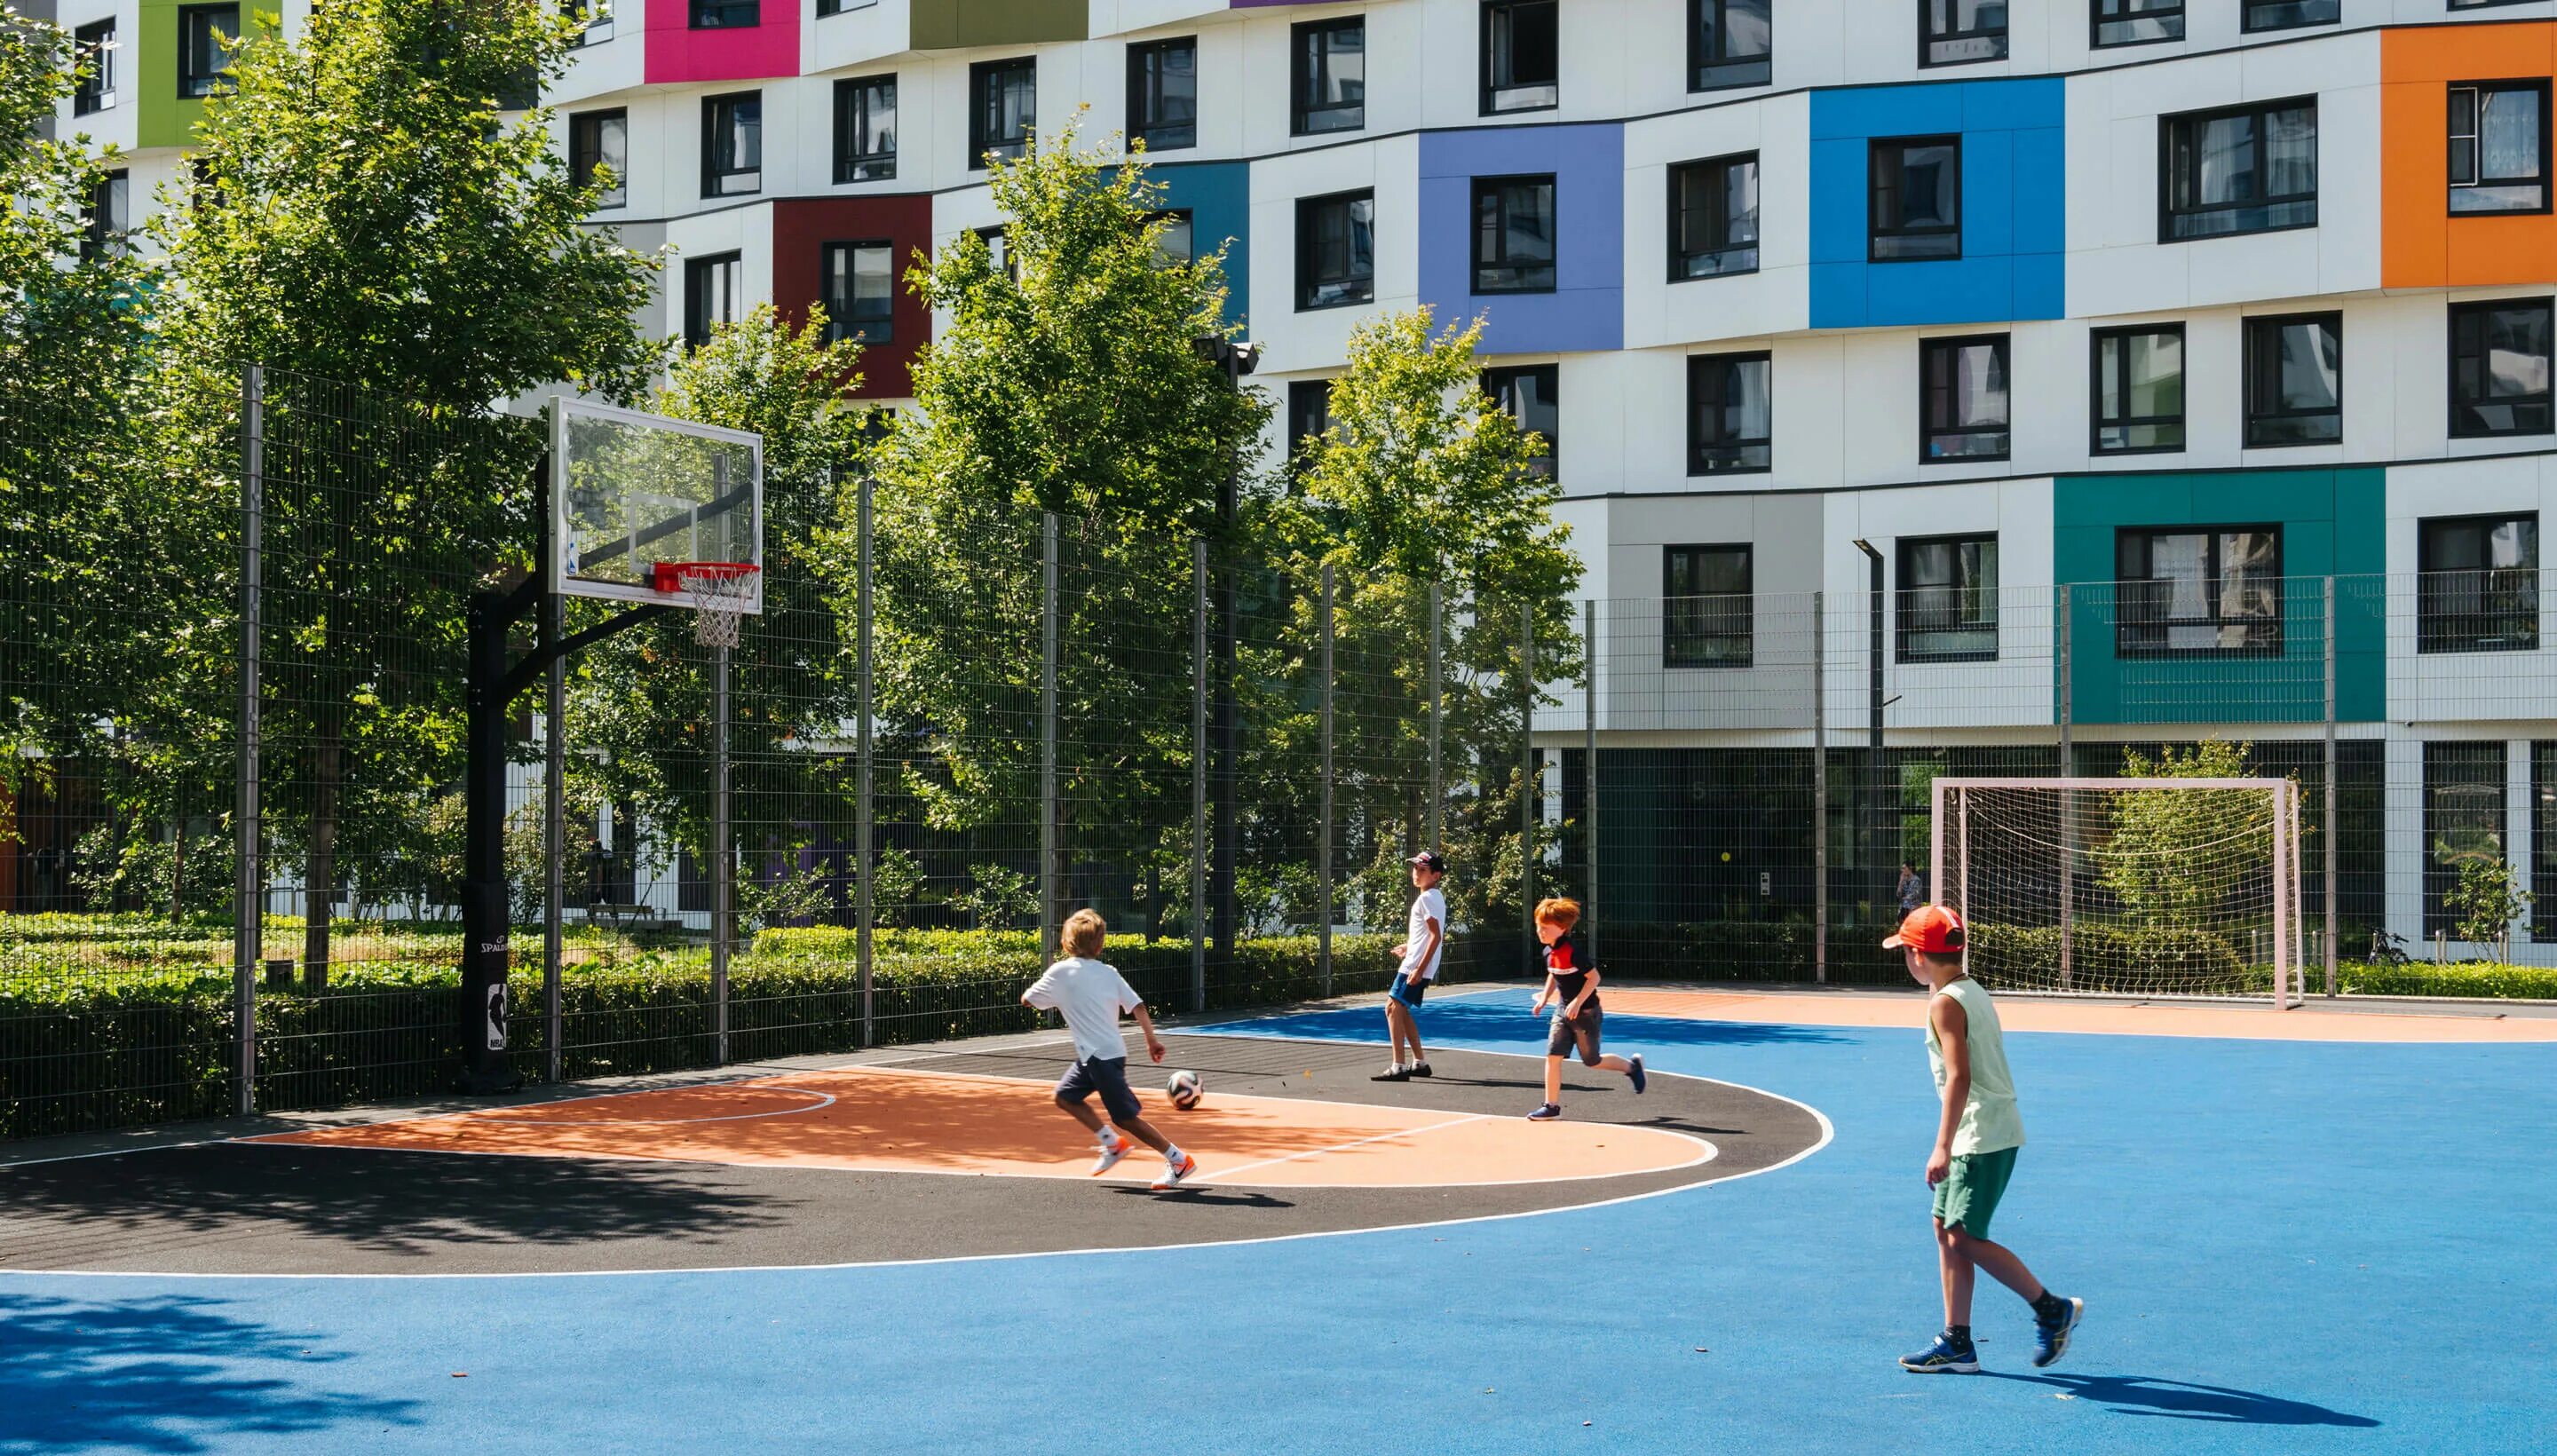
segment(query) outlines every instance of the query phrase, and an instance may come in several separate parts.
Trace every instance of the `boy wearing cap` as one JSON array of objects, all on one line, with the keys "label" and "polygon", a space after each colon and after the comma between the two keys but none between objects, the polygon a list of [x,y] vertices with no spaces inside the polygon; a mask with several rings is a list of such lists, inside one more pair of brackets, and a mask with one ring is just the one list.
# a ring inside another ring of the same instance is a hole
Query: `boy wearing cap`
[{"label": "boy wearing cap", "polygon": [[1996,1010],[1986,991],[1968,977],[1964,962],[1965,927],[1957,913],[1942,905],[1923,905],[1909,913],[1884,947],[1902,949],[1909,974],[1931,991],[1926,1042],[1942,1106],[1936,1142],[1926,1168],[1926,1180],[1935,1190],[1933,1211],[1942,1274],[1946,1328],[1927,1349],[1900,1359],[1903,1368],[1916,1373],[1976,1373],[1980,1369],[1969,1326],[1975,1271],[1983,1268],[2030,1303],[2037,1331],[2033,1366],[2045,1368],[2061,1359],[2083,1314],[2084,1300],[2054,1296],[2012,1252],[1986,1236],[2025,1139]]},{"label": "boy wearing cap", "polygon": [[1394,1059],[1386,1070],[1370,1080],[1396,1082],[1432,1076],[1418,1033],[1414,1013],[1439,971],[1446,919],[1444,898],[1438,887],[1444,872],[1443,860],[1435,852],[1423,851],[1410,859],[1412,881],[1416,892],[1409,913],[1407,940],[1393,948],[1401,963],[1385,1005]]}]

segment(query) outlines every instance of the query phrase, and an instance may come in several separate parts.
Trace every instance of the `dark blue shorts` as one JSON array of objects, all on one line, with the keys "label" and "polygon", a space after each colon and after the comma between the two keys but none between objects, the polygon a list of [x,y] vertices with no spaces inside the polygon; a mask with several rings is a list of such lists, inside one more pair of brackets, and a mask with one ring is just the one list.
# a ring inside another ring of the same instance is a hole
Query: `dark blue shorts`
[{"label": "dark blue shorts", "polygon": [[1114,1121],[1123,1122],[1142,1118],[1142,1105],[1126,1079],[1126,1057],[1080,1059],[1064,1073],[1056,1087],[1055,1094],[1061,1100],[1083,1102],[1097,1092],[1105,1109]]},{"label": "dark blue shorts", "polygon": [[1413,981],[1407,976],[1398,973],[1389,994],[1392,998],[1403,1002],[1409,1007],[1416,1008],[1423,1003],[1429,983]]}]

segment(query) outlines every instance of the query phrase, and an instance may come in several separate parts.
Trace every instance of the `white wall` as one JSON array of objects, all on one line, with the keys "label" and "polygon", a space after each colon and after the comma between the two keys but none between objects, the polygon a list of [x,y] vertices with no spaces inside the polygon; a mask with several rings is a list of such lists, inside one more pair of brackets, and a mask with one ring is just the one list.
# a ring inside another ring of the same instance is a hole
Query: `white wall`
[{"label": "white wall", "polygon": [[[1254,329],[1266,350],[1262,368],[1279,374],[1327,368],[1344,359],[1351,330],[1360,320],[1417,306],[1417,141],[1411,134],[1262,160],[1251,167],[1252,229],[1251,296],[1254,301]],[[1295,199],[1366,188],[1375,190],[1376,290],[1373,305],[1304,312],[1295,311]]]}]

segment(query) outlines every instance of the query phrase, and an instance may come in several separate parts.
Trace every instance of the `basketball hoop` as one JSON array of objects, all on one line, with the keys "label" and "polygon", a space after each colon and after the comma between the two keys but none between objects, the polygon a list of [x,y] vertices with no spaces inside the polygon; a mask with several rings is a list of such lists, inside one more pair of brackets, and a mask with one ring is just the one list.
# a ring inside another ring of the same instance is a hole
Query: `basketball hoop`
[{"label": "basketball hoop", "polygon": [[696,641],[707,647],[734,648],[740,645],[742,619],[754,596],[760,569],[750,564],[732,562],[660,562],[652,565],[653,588],[662,595],[684,594],[695,610]]}]

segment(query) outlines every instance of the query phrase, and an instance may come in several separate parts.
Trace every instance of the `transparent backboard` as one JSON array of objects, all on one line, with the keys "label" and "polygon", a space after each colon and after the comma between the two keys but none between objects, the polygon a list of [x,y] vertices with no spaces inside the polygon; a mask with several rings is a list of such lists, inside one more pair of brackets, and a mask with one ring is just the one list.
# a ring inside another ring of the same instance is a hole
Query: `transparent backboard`
[{"label": "transparent backboard", "polygon": [[[563,396],[552,400],[552,528],[559,548],[552,553],[551,590],[567,595],[638,602],[690,604],[684,592],[660,593],[651,579],[658,562],[720,562],[762,566],[762,444],[757,435],[679,421]],[[760,612],[759,570],[742,604],[744,612]]]}]

